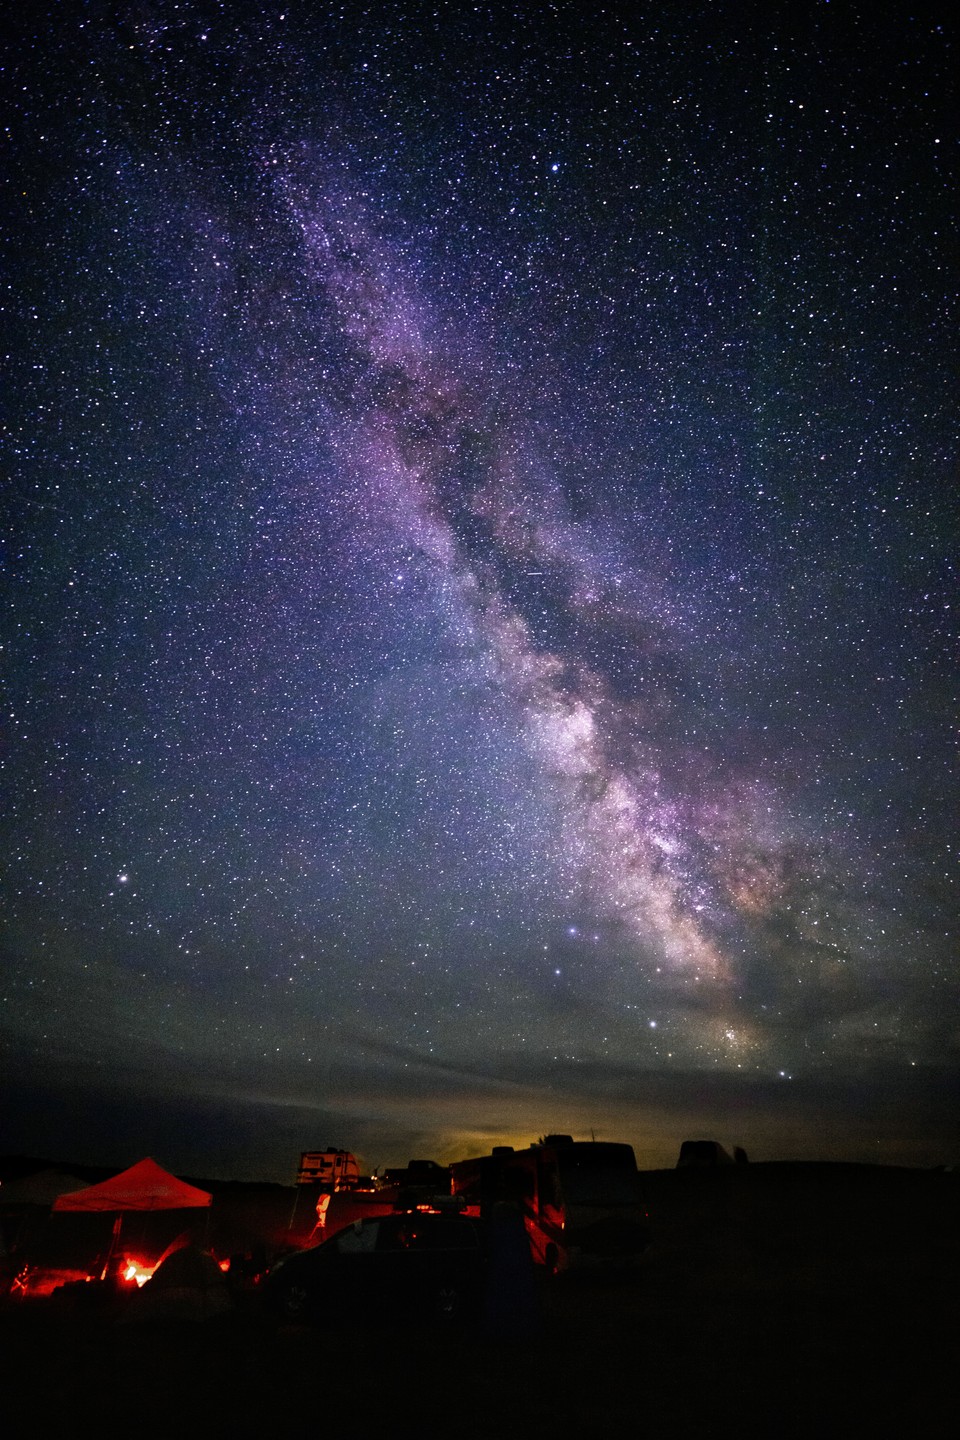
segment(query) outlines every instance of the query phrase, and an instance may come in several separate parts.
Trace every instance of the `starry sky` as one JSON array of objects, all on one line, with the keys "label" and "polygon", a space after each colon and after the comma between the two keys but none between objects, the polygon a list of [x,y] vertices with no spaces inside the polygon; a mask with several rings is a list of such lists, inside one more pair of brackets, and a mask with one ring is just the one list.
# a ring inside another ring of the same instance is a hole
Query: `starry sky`
[{"label": "starry sky", "polygon": [[2,1042],[7,1099],[2,1148],[121,1165],[150,1154],[184,1174],[292,1180],[300,1150],[341,1144],[370,1166],[456,1157],[558,1130],[633,1143],[641,1166],[673,1165],[682,1138],[710,1136],[760,1159],[845,1159],[928,1165],[956,1159],[960,988],[956,958],[953,577],[955,479],[951,41],[939,7],[860,3],[457,4],[73,3],[8,16],[4,50],[4,641]]}]

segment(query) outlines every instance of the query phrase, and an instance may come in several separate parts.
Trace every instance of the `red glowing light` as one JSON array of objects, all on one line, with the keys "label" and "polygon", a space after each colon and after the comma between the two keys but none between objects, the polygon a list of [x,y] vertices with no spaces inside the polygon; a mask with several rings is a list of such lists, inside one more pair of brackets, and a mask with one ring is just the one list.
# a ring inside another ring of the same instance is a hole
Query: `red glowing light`
[{"label": "red glowing light", "polygon": [[130,1257],[126,1257],[120,1271],[120,1278],[127,1284],[135,1284],[138,1288],[143,1286],[153,1275],[155,1266],[149,1265]]}]

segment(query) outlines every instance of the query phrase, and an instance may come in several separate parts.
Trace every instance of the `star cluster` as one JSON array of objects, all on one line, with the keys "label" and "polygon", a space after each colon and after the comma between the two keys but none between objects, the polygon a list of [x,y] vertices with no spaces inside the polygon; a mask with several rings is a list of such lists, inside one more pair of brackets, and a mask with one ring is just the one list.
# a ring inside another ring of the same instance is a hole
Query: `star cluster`
[{"label": "star cluster", "polygon": [[134,7],[61,5],[20,17],[7,71],[7,540],[4,1047],[12,1063],[19,1144],[108,1151],[147,1139],[193,1171],[283,1170],[300,1149],[335,1139],[382,1163],[576,1125],[635,1142],[642,1163],[670,1163],[684,1132],[718,1127],[769,1153],[933,1161],[951,1141],[945,1096],[956,1067],[952,613],[949,38],[937,20],[894,7],[581,7],[161,3]]}]

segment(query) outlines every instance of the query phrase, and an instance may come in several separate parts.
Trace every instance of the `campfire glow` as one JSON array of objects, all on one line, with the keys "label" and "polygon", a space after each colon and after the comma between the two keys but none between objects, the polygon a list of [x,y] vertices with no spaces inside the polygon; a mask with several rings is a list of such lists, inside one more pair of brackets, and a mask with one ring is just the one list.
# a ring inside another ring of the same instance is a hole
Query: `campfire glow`
[{"label": "campfire glow", "polygon": [[155,1266],[147,1266],[142,1262],[127,1256],[120,1271],[121,1279],[127,1283],[134,1283],[140,1288],[152,1277]]}]

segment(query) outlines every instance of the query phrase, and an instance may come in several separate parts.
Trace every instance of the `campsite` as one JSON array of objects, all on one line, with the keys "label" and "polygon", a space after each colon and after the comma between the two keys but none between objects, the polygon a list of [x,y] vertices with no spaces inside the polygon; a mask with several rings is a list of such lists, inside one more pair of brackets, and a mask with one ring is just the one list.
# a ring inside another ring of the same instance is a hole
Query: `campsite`
[{"label": "campsite", "polygon": [[[764,1164],[641,1173],[654,1241],[640,1265],[626,1272],[538,1277],[536,1320],[520,1335],[486,1324],[450,1329],[393,1328],[332,1315],[320,1326],[279,1323],[258,1303],[255,1257],[307,1239],[309,1224],[292,1187],[213,1183],[210,1202],[180,1209],[126,1212],[131,1235],[145,1218],[156,1226],[153,1245],[189,1238],[164,1304],[146,1304],[150,1284],[102,1305],[89,1285],[67,1283],[43,1296],[5,1298],[2,1311],[3,1390],[7,1415],[19,1417],[11,1434],[49,1435],[86,1421],[102,1434],[269,1435],[289,1430],[376,1430],[416,1416],[416,1430],[447,1430],[459,1436],[599,1434],[616,1427],[663,1426],[674,1436],[737,1431],[757,1435],[952,1433],[960,1267],[957,1174],[860,1165]],[[55,1210],[34,1204],[33,1237],[65,1224],[58,1244],[76,1246],[84,1224],[109,1244],[116,1221],[109,1212]],[[235,1273],[195,1263],[205,1249],[234,1255]]]}]

